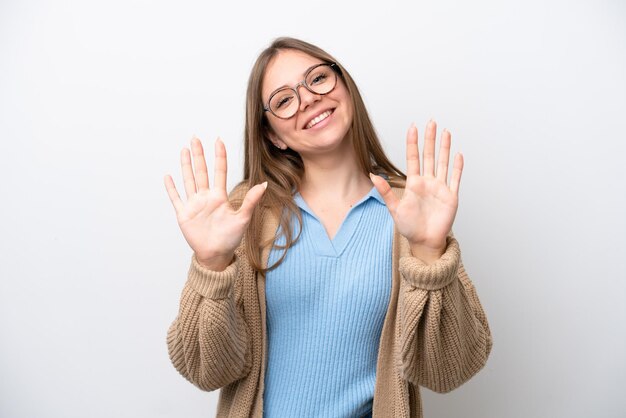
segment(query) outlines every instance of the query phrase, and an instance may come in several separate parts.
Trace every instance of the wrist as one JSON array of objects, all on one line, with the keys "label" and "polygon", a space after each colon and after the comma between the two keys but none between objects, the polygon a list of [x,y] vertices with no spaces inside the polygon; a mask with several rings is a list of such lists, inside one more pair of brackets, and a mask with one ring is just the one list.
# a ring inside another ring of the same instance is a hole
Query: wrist
[{"label": "wrist", "polygon": [[230,255],[221,255],[201,257],[196,252],[195,256],[198,263],[203,267],[209,270],[219,272],[223,271],[231,264],[234,254]]},{"label": "wrist", "polygon": [[440,243],[431,244],[415,243],[409,243],[410,248],[412,256],[418,258],[426,264],[432,264],[436,262],[445,252],[446,248],[446,240]]}]

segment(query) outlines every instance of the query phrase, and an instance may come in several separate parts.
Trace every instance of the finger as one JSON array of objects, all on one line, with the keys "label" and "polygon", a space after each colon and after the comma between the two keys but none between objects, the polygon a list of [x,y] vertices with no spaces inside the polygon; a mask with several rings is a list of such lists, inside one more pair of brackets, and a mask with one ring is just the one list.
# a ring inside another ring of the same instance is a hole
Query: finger
[{"label": "finger", "polygon": [[169,197],[174,207],[177,214],[185,207],[177,191],[173,180],[170,175],[166,175],[164,179],[165,186]]},{"label": "finger", "polygon": [[464,165],[464,161],[462,153],[457,153],[454,159],[453,168],[450,183],[450,189],[458,198],[458,192],[460,185],[461,176]]},{"label": "finger", "polygon": [[196,193],[196,185],[191,163],[191,158],[189,149],[185,148],[181,151],[181,166],[185,191],[187,198],[188,199]]},{"label": "finger", "polygon": [[215,143],[215,153],[216,157],[215,162],[214,179],[214,187],[222,191],[226,194],[227,170],[227,159],[225,145],[219,137]]},{"label": "finger", "polygon": [[191,145],[193,156],[193,163],[195,174],[195,180],[197,187],[198,191],[209,190],[209,182],[206,161],[201,140],[194,136],[191,141]]},{"label": "finger", "polygon": [[440,144],[438,161],[437,172],[437,179],[442,181],[447,184],[448,169],[449,163],[449,157],[451,141],[451,136],[450,132],[446,129],[444,129],[441,136],[441,140]]},{"label": "finger", "polygon": [[370,177],[374,185],[379,193],[383,199],[389,211],[395,219],[394,215],[399,202],[399,200],[395,195],[391,187],[387,181],[381,177],[370,173]]},{"label": "finger", "polygon": [[255,186],[249,189],[245,196],[241,206],[237,212],[242,214],[246,219],[250,219],[252,215],[254,209],[257,205],[261,199],[267,187],[267,182],[263,182],[265,183],[255,185]]},{"label": "finger", "polygon": [[435,121],[431,119],[427,125],[425,133],[424,145],[423,160],[423,168],[422,175],[434,177],[434,156],[435,152],[436,132],[436,125]]},{"label": "finger", "polygon": [[407,176],[419,176],[420,172],[419,150],[418,141],[418,134],[417,129],[414,123],[412,123],[407,133],[406,147],[407,167]]}]

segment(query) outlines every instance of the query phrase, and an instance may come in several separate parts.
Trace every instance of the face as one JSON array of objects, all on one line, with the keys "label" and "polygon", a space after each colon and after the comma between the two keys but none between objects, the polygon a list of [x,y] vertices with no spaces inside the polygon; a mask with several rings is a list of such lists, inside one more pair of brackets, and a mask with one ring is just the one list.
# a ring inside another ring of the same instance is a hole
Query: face
[{"label": "face", "polygon": [[[347,145],[344,140],[352,122],[353,110],[351,99],[342,79],[338,77],[336,86],[331,92],[324,95],[320,95],[313,93],[302,86],[297,87],[301,102],[298,110],[294,116],[288,119],[281,119],[269,112],[265,113],[269,121],[271,129],[270,137],[274,145],[282,149],[289,148],[297,152],[304,158],[311,156],[340,150]],[[273,92],[282,87],[293,87],[303,80],[308,69],[323,62],[318,59],[299,51],[287,50],[279,52],[267,67],[263,80],[262,95],[263,103],[267,104],[270,96]]]}]

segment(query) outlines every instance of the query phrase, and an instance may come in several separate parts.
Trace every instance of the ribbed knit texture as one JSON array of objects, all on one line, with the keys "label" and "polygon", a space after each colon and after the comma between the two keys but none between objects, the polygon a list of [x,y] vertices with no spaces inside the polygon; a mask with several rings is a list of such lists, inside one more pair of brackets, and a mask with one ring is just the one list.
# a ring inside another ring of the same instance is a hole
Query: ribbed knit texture
[{"label": "ribbed knit texture", "polygon": [[[447,239],[447,247],[440,260],[429,266],[411,256],[407,240],[394,231],[391,261],[391,290],[381,333],[376,368],[373,408],[373,418],[422,418],[422,410],[419,385],[438,392],[447,392],[463,384],[480,370],[486,362],[492,347],[492,340],[487,320],[474,287],[463,267],[458,242],[451,235]],[[177,370],[198,388],[209,391],[220,388],[217,418],[263,418],[265,378],[268,355],[268,338],[266,314],[265,276],[256,272],[248,262],[243,242],[231,264],[224,272],[214,272],[203,267],[192,257],[188,278],[182,292],[178,314],[168,330],[167,341],[170,359]],[[263,211],[261,242],[265,242],[275,235],[279,221],[268,211]],[[234,208],[240,205],[248,187],[240,186],[230,195]],[[270,251],[265,246],[260,254],[266,264]],[[294,298],[293,304],[301,305],[302,298]],[[403,189],[393,189],[399,198]],[[356,245],[376,245],[369,242]]]},{"label": "ribbed knit texture", "polygon": [[[371,410],[376,378],[376,366],[380,336],[391,290],[391,255],[394,223],[379,194],[375,188],[351,208],[332,242],[321,223],[299,194],[294,197],[301,210],[303,222],[301,236],[280,266],[266,275],[266,295],[268,342],[268,359],[265,377],[264,414],[265,418],[300,417],[361,417]],[[270,264],[280,257],[280,250],[270,253]]]}]

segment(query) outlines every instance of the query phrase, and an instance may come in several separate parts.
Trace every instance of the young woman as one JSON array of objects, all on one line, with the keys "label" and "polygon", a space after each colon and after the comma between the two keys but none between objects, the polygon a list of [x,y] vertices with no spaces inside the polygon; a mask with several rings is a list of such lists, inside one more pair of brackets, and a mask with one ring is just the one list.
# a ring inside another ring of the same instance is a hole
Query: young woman
[{"label": "young woman", "polygon": [[354,81],[337,60],[316,46],[291,38],[280,38],[260,54],[252,70],[247,91],[244,180],[228,196],[226,189],[226,152],[223,142],[216,140],[214,182],[210,188],[202,143],[195,137],[180,156],[187,202],[182,201],[170,176],[165,177],[166,190],[174,206],[181,231],[194,252],[181,299],[179,313],[168,332],[169,355],[178,372],[202,390],[220,389],[218,417],[422,417],[419,385],[440,392],[451,391],[476,374],[486,363],[492,344],[488,323],[474,288],[461,263],[459,245],[450,232],[458,206],[458,192],[463,166],[462,155],[456,155],[449,175],[450,132],[443,130],[437,160],[435,156],[436,124],[431,120],[425,130],[423,151],[420,157],[417,129],[412,125],[407,132],[407,176],[397,169],[385,156]]}]

